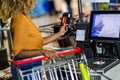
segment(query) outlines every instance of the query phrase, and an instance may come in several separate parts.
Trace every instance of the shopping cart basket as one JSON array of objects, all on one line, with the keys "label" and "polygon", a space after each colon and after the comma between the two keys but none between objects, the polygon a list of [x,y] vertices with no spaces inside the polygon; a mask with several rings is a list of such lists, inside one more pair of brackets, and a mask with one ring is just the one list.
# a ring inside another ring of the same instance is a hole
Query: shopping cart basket
[{"label": "shopping cart basket", "polygon": [[[80,60],[79,56],[77,59],[77,57],[73,59],[67,60],[58,61],[51,64],[52,63],[48,63],[40,66],[35,66],[31,68],[31,67],[26,69],[19,67],[22,65],[24,65],[34,62],[41,60],[49,59],[48,58],[48,56],[38,56],[40,57],[36,57],[28,59],[13,61],[14,66],[16,66],[19,77],[19,80],[81,80],[81,77],[79,68],[78,63]],[[60,52],[57,53],[58,56],[69,55],[67,54],[75,53],[79,53],[81,52],[80,48],[77,47],[77,48],[72,49]]]}]

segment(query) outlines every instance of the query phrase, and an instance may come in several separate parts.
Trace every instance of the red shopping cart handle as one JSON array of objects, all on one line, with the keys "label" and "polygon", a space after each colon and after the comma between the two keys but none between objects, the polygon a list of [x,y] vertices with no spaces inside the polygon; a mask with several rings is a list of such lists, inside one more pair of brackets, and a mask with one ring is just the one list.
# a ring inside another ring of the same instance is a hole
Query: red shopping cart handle
[{"label": "red shopping cart handle", "polygon": [[[50,57],[46,56],[39,56],[31,58],[20,60],[14,60],[13,63],[14,66],[18,66],[24,64],[28,64],[29,63],[38,61],[48,59]],[[76,48],[68,50],[57,52],[56,52],[58,56],[62,56],[75,53],[80,53],[81,51],[82,50],[78,47],[76,47]]]}]

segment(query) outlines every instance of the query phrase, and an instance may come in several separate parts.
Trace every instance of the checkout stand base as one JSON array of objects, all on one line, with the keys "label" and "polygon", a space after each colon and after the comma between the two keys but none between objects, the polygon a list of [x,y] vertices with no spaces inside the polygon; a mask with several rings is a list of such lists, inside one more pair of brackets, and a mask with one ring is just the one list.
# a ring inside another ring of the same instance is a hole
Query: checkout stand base
[{"label": "checkout stand base", "polygon": [[111,70],[117,65],[120,63],[120,60],[111,58],[101,58],[98,57],[94,58],[88,59],[88,64],[90,69],[90,73],[92,80],[114,80],[114,78],[111,78],[105,74],[107,73],[112,74],[114,73],[108,72]]}]

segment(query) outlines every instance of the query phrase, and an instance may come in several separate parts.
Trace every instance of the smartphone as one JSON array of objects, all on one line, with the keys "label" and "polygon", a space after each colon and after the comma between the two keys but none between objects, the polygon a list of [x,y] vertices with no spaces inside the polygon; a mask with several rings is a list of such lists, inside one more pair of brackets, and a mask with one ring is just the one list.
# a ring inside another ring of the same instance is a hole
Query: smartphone
[{"label": "smartphone", "polygon": [[63,13],[61,21],[61,25],[68,24],[70,23],[71,18],[71,14],[68,12],[64,12],[66,13]]}]

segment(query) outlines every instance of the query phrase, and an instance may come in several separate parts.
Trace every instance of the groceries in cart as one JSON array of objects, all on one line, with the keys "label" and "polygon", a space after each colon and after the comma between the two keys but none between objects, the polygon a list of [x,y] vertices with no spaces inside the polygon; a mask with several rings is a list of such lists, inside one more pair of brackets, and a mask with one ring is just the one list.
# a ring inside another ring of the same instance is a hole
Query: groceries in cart
[{"label": "groceries in cart", "polygon": [[[83,56],[81,59],[82,54],[81,49],[78,47],[76,47],[76,48],[68,50],[57,52],[56,52],[58,56],[66,56],[70,54],[76,53],[76,54],[80,56],[75,58],[63,61],[59,61],[55,62],[56,61],[53,59],[49,59],[48,56],[40,56],[27,59],[19,60],[15,60],[13,61],[13,65],[17,68],[17,72],[19,76],[19,80],[90,80],[90,78],[88,70],[85,66],[86,64],[84,58],[83,60]],[[47,59],[51,60],[55,61],[53,63],[50,63],[42,65],[36,65],[35,63],[40,61],[43,60],[47,60]]]}]

